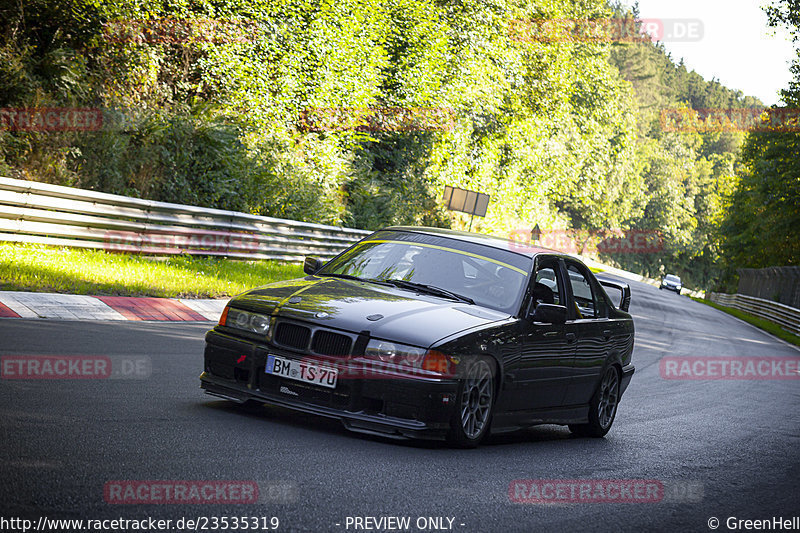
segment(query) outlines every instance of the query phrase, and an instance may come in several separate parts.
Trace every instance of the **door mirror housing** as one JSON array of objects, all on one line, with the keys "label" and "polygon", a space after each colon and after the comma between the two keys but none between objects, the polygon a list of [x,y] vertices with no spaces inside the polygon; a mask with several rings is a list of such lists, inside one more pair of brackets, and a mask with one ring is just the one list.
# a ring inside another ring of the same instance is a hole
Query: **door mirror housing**
[{"label": "door mirror housing", "polygon": [[309,275],[313,275],[321,269],[324,265],[323,261],[318,258],[314,257],[306,257],[304,261],[303,269],[304,273]]},{"label": "door mirror housing", "polygon": [[560,305],[549,304],[543,303],[539,303],[529,317],[534,322],[558,324],[564,324],[567,319],[567,307]]}]

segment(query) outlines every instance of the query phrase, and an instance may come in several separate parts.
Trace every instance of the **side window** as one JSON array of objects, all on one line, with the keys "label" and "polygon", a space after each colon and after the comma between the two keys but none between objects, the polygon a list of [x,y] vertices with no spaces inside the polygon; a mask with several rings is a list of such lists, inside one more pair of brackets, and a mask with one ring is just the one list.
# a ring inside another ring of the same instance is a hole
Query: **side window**
[{"label": "side window", "polygon": [[596,300],[597,304],[596,309],[596,318],[609,318],[609,309],[612,305],[609,300],[607,296],[602,289],[602,286],[598,292],[596,289]]},{"label": "side window", "polygon": [[561,305],[560,294],[554,265],[553,266],[544,265],[536,270],[535,281],[532,292],[535,305],[542,303]]},{"label": "side window", "polygon": [[593,292],[590,282],[582,272],[573,264],[567,264],[567,271],[575,302],[577,309],[578,318],[597,318],[597,299]]}]

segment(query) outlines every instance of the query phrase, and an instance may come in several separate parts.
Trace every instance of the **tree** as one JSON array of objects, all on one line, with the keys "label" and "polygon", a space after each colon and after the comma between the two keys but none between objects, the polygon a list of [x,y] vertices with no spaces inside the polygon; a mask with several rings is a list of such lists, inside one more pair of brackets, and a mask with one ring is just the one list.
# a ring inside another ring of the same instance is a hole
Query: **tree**
[{"label": "tree", "polygon": [[[729,199],[728,213],[721,229],[727,288],[732,289],[736,279],[736,268],[796,265],[800,264],[800,161],[797,156],[800,151],[800,126],[795,112],[793,122],[783,123],[776,128],[749,133],[744,145],[742,160],[744,167],[738,186]],[[800,0],[781,0],[766,8],[771,27],[786,25],[796,43],[800,40]],[[788,88],[782,91],[782,97],[788,108],[796,112],[800,105],[800,48],[792,68],[794,76]]]}]

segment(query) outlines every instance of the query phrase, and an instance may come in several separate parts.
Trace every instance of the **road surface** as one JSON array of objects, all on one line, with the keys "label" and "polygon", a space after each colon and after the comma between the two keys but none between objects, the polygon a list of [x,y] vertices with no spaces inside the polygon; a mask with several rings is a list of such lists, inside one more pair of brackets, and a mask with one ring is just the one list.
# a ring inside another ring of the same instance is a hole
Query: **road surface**
[{"label": "road surface", "polygon": [[[662,378],[658,361],[665,356],[708,357],[723,356],[800,358],[798,350],[711,307],[635,282],[631,308],[636,323],[635,373],[610,434],[604,439],[573,438],[565,427],[543,426],[510,435],[493,437],[477,450],[455,450],[438,443],[395,441],[349,433],[337,422],[275,408],[251,412],[206,395],[199,389],[204,333],[211,325],[198,323],[91,322],[8,319],[0,321],[0,356],[63,355],[107,356],[117,368],[124,362],[144,365],[114,379],[50,380],[0,379],[0,518],[140,519],[149,517],[173,520],[238,516],[278,518],[278,531],[363,531],[382,517],[409,517],[409,531],[710,531],[709,518],[720,519],[719,531],[727,531],[728,518],[763,519],[800,517],[800,380],[670,380]],[[103,488],[119,480],[248,480],[259,484],[259,502],[246,504],[108,504]],[[660,483],[664,491],[659,501],[517,503],[510,500],[509,488],[515,480],[645,480]]]}]

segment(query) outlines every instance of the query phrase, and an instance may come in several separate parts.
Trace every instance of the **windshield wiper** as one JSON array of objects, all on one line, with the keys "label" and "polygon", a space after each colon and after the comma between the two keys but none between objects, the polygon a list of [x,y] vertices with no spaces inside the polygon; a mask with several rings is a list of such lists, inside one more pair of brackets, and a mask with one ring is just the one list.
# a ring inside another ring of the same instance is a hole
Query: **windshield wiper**
[{"label": "windshield wiper", "polygon": [[397,279],[386,279],[381,281],[398,287],[456,300],[462,301],[473,305],[475,304],[474,300],[468,297],[436,286]]},{"label": "windshield wiper", "polygon": [[352,280],[364,282],[373,283],[384,285],[389,284],[384,280],[363,278],[356,276],[348,274],[336,273],[317,273],[316,276],[327,277],[332,277]]}]

